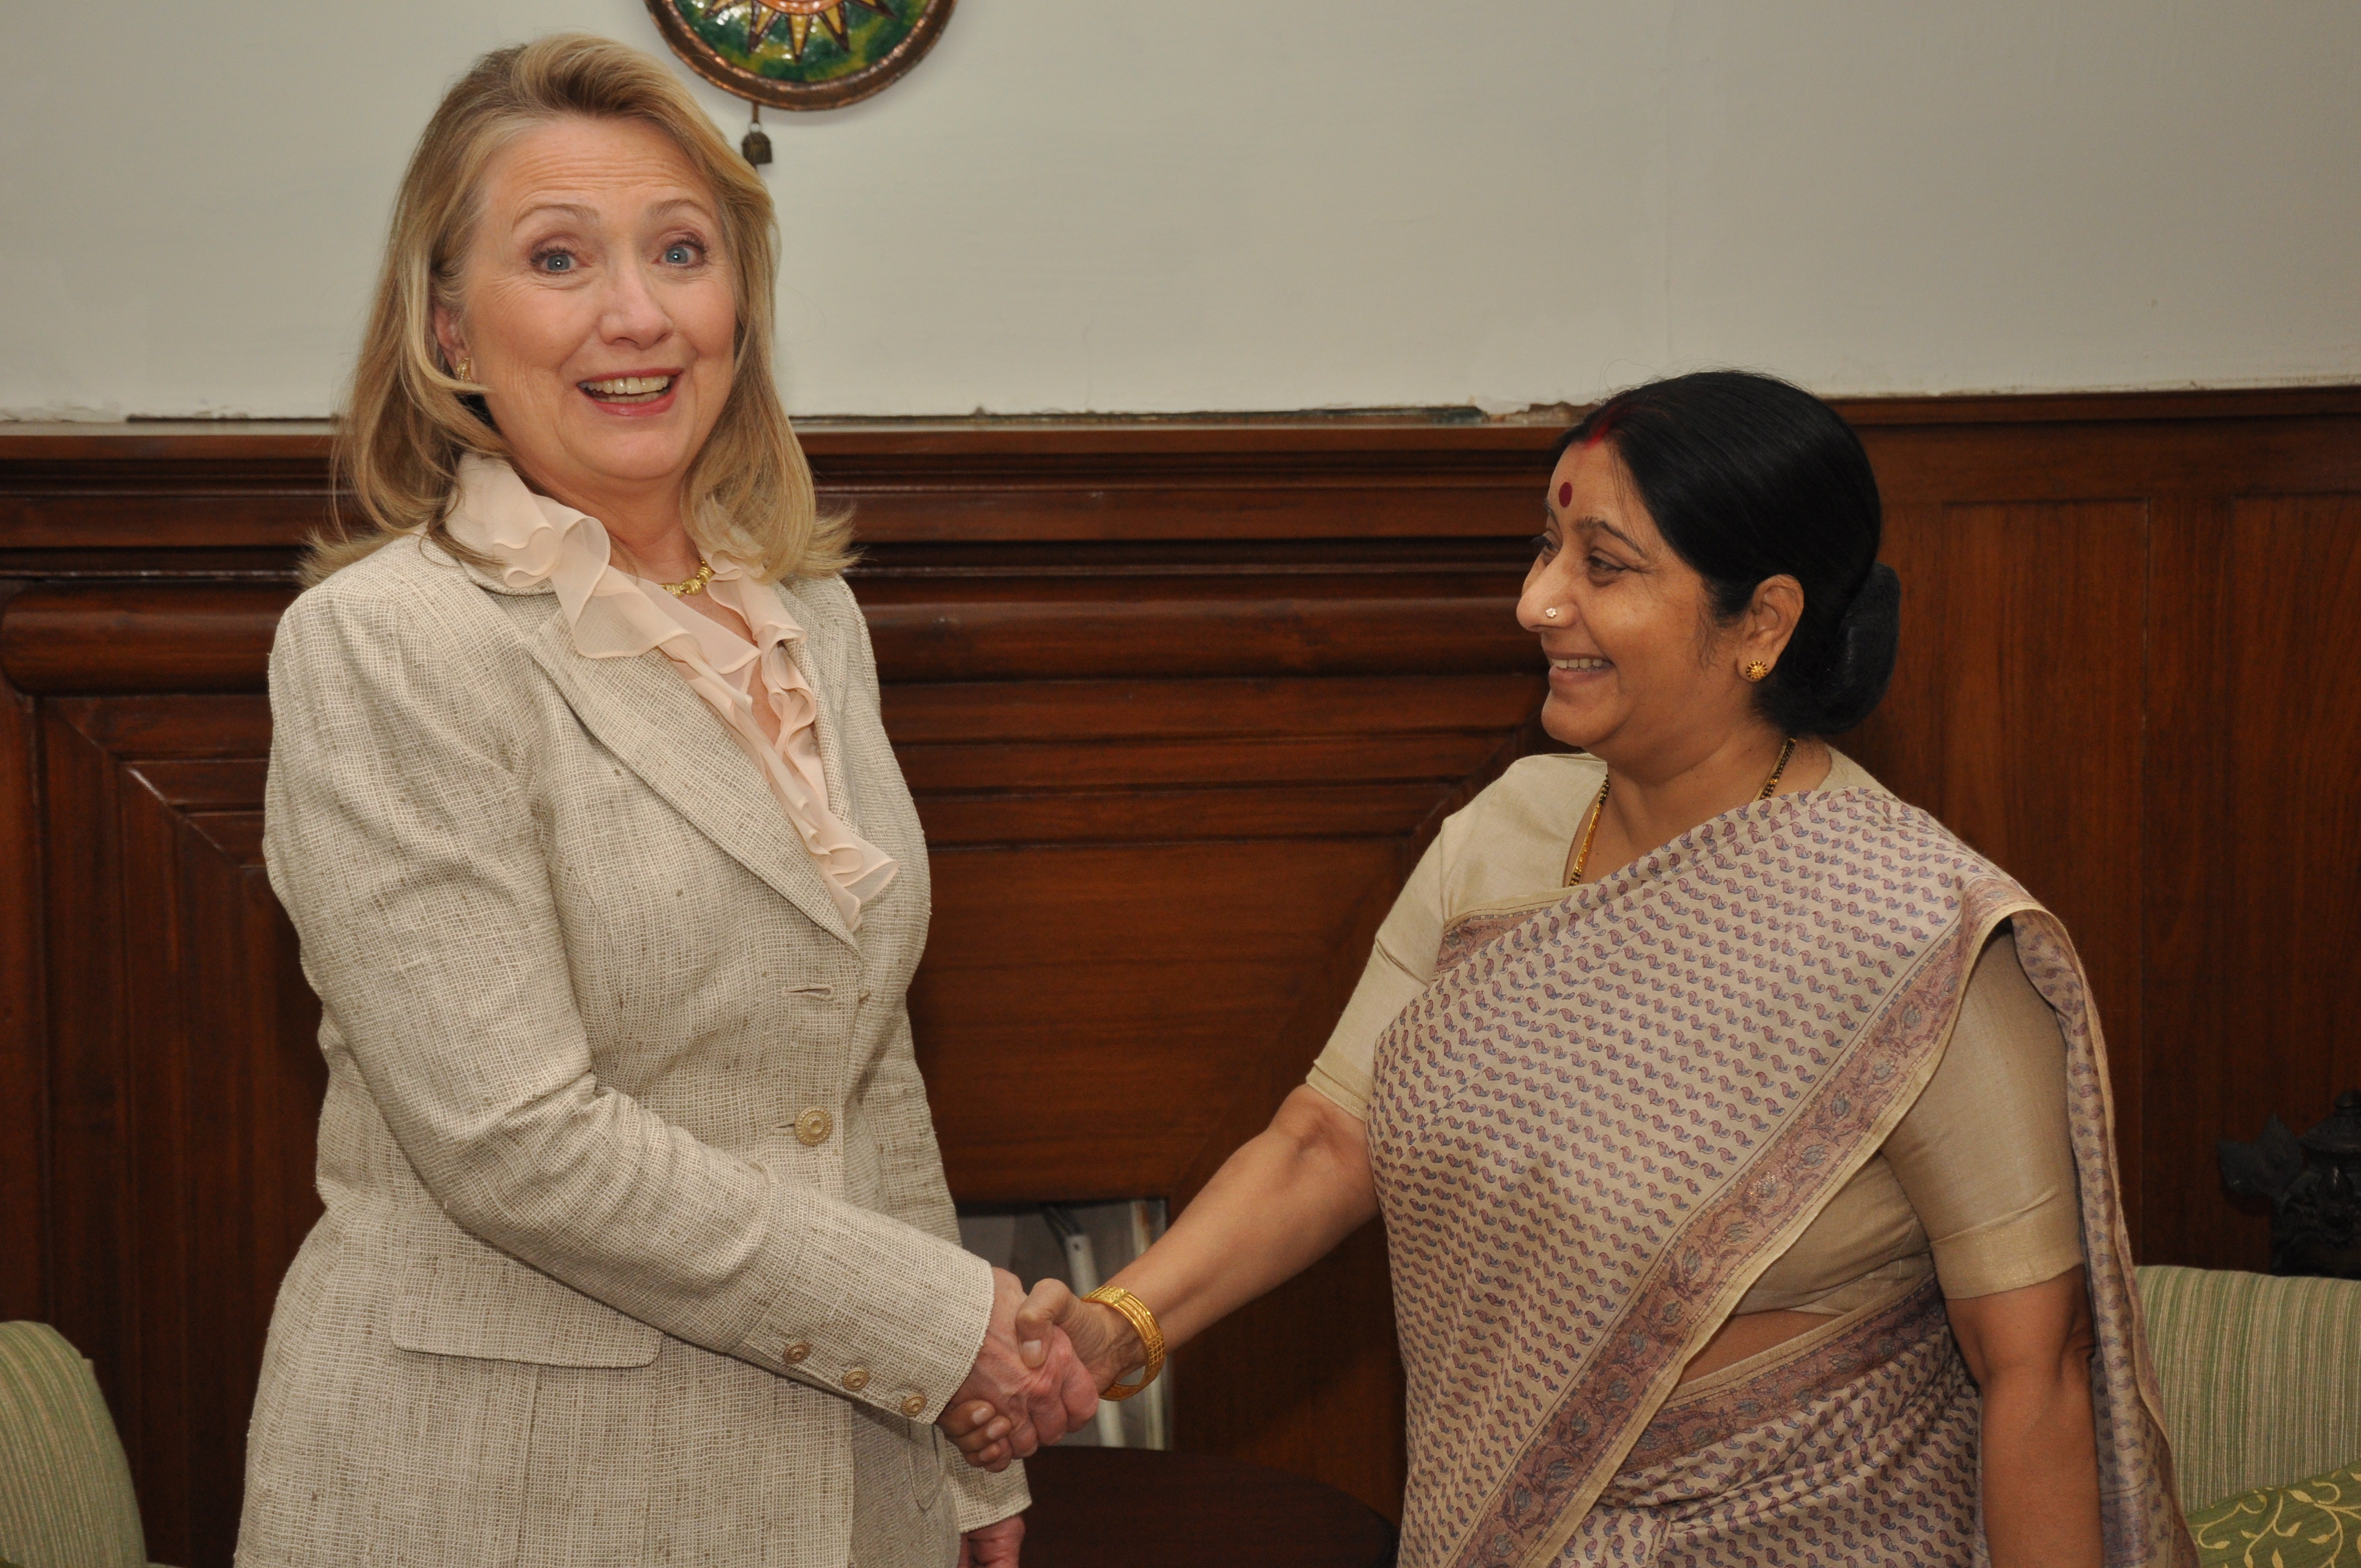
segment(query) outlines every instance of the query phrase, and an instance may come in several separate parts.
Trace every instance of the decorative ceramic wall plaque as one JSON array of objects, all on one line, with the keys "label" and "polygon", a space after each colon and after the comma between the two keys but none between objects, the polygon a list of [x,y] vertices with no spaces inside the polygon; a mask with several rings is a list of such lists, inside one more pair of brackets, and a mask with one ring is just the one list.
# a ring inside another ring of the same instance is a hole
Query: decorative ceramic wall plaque
[{"label": "decorative ceramic wall plaque", "polygon": [[836,108],[876,93],[906,71],[934,45],[953,8],[954,0],[645,0],[668,44],[696,72],[730,93],[760,104],[797,111]]}]

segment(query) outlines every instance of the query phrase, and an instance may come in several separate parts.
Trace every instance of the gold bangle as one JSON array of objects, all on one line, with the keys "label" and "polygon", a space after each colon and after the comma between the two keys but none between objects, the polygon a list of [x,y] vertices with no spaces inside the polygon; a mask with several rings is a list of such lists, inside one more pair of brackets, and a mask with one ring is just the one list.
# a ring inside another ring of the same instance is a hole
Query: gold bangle
[{"label": "gold bangle", "polygon": [[1107,1285],[1090,1292],[1082,1299],[1110,1307],[1126,1318],[1137,1333],[1145,1354],[1144,1371],[1137,1382],[1126,1384],[1119,1380],[1100,1392],[1103,1398],[1122,1401],[1144,1390],[1160,1373],[1166,1361],[1166,1344],[1162,1332],[1151,1310],[1137,1296],[1121,1287]]}]

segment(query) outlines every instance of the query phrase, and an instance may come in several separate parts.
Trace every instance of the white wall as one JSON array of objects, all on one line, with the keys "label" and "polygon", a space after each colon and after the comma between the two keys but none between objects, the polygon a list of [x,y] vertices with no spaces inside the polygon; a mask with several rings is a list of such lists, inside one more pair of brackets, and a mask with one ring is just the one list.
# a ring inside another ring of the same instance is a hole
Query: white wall
[{"label": "white wall", "polygon": [[[2361,5],[2240,0],[1602,4],[1595,0],[963,0],[937,51],[899,85],[854,109],[774,120],[772,181],[786,225],[781,353],[796,411],[854,414],[1204,410],[1578,400],[1639,377],[1716,362],[1773,367],[1827,393],[2155,387],[2361,379]],[[5,0],[0,37],[0,416],[316,415],[332,408],[351,352],[400,167],[441,88],[480,49],[567,27],[663,49],[639,0],[117,0],[107,6]],[[699,86],[734,140],[744,111]]]}]

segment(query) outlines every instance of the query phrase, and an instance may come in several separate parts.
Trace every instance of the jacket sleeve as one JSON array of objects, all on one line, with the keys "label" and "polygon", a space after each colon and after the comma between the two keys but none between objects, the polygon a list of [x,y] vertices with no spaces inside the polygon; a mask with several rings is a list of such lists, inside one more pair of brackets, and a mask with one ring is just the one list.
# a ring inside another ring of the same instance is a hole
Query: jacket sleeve
[{"label": "jacket sleeve", "polygon": [[669,1334],[913,1420],[932,1420],[972,1366],[993,1299],[988,1266],[941,1235],[849,1203],[701,1141],[598,1080],[576,1003],[540,827],[525,781],[533,749],[524,689],[500,669],[522,652],[432,593],[388,594],[383,575],[357,590],[336,578],[302,598],[282,620],[270,663],[274,741],[267,795],[265,855],[273,883],[302,939],[304,968],[362,1082],[427,1191],[461,1229],[561,1282]]}]

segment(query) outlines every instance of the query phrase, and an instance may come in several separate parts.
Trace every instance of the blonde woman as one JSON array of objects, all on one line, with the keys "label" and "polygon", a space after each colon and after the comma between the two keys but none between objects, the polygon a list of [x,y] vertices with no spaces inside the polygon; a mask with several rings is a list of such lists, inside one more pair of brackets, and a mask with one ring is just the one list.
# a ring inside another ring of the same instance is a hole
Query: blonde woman
[{"label": "blonde woman", "polygon": [[904,1003],[929,917],[926,847],[885,737],[841,523],[816,518],[810,480],[770,378],[773,218],[767,195],[664,69],[613,43],[565,36],[487,56],[445,96],[408,168],[341,442],[344,479],[370,530],[324,550],[274,648],[266,859],[324,1006],[319,1186],[327,1206],[281,1288],[250,1435],[241,1564],[741,1564],[932,1568],[1016,1563],[1023,1475],[947,1467],[933,1422],[953,1400],[993,1407],[1027,1452],[1089,1414],[1093,1392],[1061,1334],[1032,1369],[1011,1339],[1017,1283],[960,1250]]}]

